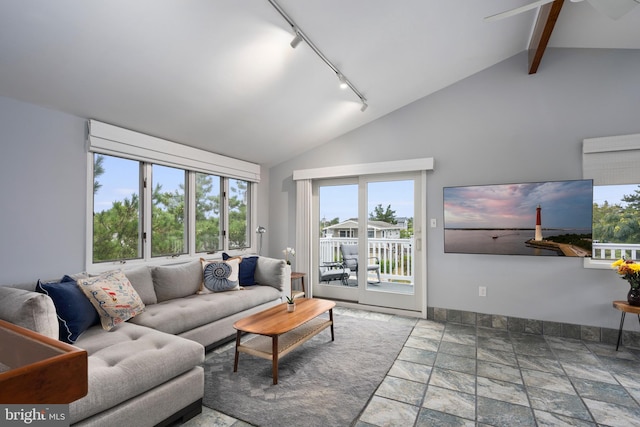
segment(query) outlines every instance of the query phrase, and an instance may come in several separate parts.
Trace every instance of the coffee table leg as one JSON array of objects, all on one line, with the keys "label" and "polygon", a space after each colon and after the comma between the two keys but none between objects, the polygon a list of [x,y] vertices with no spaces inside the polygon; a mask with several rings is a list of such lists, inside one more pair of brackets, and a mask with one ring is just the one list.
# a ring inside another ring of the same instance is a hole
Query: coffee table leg
[{"label": "coffee table leg", "polygon": [[238,348],[240,344],[241,332],[240,330],[237,331],[236,342],[235,351],[234,368],[234,372],[237,372],[238,365],[239,359],[239,353]]},{"label": "coffee table leg", "polygon": [[274,335],[272,338],[272,367],[273,383],[275,386],[278,382],[278,335]]},{"label": "coffee table leg", "polygon": [[334,341],[334,333],[333,316],[333,309],[330,309],[329,311],[329,315],[331,323],[330,327],[331,329],[331,340]]}]

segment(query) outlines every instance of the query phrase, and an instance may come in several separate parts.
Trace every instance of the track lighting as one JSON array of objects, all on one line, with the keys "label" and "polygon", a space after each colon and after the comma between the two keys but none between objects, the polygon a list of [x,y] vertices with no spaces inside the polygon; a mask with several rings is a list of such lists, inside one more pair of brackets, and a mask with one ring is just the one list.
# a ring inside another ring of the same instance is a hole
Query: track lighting
[{"label": "track lighting", "polygon": [[341,89],[345,89],[348,88],[348,84],[344,75],[338,73],[339,85]]},{"label": "track lighting", "polygon": [[302,38],[300,34],[296,28],[295,30],[295,36],[291,42],[290,43],[291,47],[295,49],[302,40]]},{"label": "track lighting", "polygon": [[340,82],[340,88],[345,89],[350,88],[362,103],[361,111],[364,112],[368,106],[365,98],[344,75],[318,48],[297,25],[281,7],[275,0],[267,0],[287,22],[291,27],[295,35],[290,44],[293,49],[303,40],[316,54],[319,58],[323,60],[328,67],[337,75]]}]

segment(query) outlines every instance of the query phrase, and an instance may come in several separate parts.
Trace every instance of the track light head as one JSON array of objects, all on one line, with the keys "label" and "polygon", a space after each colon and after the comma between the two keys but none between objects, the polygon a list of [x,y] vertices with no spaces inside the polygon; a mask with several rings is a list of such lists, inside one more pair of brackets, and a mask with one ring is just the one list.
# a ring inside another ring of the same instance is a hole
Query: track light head
[{"label": "track light head", "polygon": [[368,108],[368,105],[365,100],[362,100],[362,105],[360,111],[363,112]]},{"label": "track light head", "polygon": [[295,35],[291,42],[290,43],[291,47],[295,49],[299,44],[302,40],[302,38],[298,30],[296,28],[295,33]]},{"label": "track light head", "polygon": [[348,84],[344,75],[338,73],[339,85],[341,89],[345,89],[348,88]]}]

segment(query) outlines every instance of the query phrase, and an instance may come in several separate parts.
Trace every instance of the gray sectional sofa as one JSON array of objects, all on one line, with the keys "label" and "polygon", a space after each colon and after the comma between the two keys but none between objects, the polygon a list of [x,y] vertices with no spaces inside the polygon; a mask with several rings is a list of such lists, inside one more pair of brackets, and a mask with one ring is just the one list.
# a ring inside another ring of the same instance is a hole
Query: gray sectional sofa
[{"label": "gray sectional sofa", "polygon": [[[181,419],[185,420],[200,413],[204,387],[203,363],[205,350],[233,337],[236,333],[232,325],[236,320],[284,301],[284,297],[291,294],[290,269],[283,260],[258,256],[254,274],[255,284],[231,291],[202,293],[202,267],[199,261],[170,266],[140,267],[123,271],[145,306],[143,312],[107,331],[99,324],[93,325],[79,335],[73,344],[88,352],[89,388],[86,396],[70,404],[71,425],[89,426],[135,425],[140,426],[168,425]],[[58,315],[63,308],[55,305],[49,294],[36,292],[34,284],[0,286],[0,318],[57,339],[63,326]]]}]

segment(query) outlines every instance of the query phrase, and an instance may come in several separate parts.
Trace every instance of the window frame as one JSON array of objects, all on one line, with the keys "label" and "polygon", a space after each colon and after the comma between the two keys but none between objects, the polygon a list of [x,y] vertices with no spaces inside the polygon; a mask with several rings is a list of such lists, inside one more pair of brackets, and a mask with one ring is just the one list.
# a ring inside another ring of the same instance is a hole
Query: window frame
[{"label": "window frame", "polygon": [[[233,256],[257,252],[257,239],[252,231],[256,228],[260,165],[230,158],[124,129],[90,120],[87,149],[86,236],[86,248],[85,271],[98,272],[124,266],[161,265],[187,262],[205,257],[210,258],[220,258],[223,251]],[[93,262],[94,158],[96,154],[138,161],[140,166],[140,201],[142,258],[97,262]],[[185,204],[187,211],[185,215],[187,236],[187,250],[185,254],[156,256],[151,256],[151,228],[152,182],[151,175],[152,165],[168,166],[185,171]],[[220,180],[222,195],[220,217],[222,240],[222,249],[216,250],[213,254],[208,252],[196,252],[196,227],[195,223],[196,209],[196,173],[203,173],[217,176]],[[247,182],[247,236],[249,241],[247,248],[229,249],[228,213],[229,209],[229,179],[234,179]]]},{"label": "window frame", "polygon": [[[624,135],[584,139],[582,146],[582,156],[583,178],[594,180],[594,186],[607,185],[640,184],[640,171],[636,166],[640,158],[640,134]],[[593,269],[611,269],[612,260],[594,260],[590,257],[583,260],[583,267]]]}]

